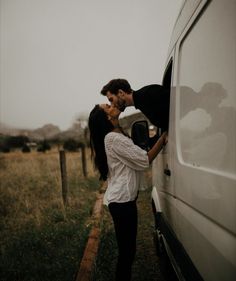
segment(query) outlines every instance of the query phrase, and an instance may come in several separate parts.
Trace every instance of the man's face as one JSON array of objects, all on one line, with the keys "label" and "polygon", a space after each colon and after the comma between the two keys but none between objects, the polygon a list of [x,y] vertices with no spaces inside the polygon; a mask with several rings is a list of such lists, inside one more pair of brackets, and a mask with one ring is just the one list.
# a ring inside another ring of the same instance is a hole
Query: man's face
[{"label": "man's face", "polygon": [[112,94],[109,90],[106,95],[108,99],[111,104],[112,105],[116,107],[122,112],[124,111],[126,107],[126,103],[124,99],[123,94],[119,91],[117,95],[113,94]]}]

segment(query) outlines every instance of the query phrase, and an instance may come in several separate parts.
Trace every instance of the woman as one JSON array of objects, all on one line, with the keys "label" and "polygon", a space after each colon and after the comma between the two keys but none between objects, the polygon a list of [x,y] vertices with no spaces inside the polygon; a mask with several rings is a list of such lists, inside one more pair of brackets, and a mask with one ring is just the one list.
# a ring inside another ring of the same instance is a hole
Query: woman
[{"label": "woman", "polygon": [[119,253],[116,271],[116,281],[125,281],[131,280],[131,268],[135,256],[136,248],[137,222],[137,211],[136,202],[141,176],[141,172],[147,168],[162,148],[166,141],[166,132],[162,135],[149,152],[147,152],[134,144],[132,140],[124,134],[119,124],[119,119],[120,111],[115,107],[105,104],[101,104],[94,107],[89,116],[90,142],[95,165],[100,174],[100,179],[108,181],[108,186],[104,196],[104,202],[108,207],[114,223],[115,230]]}]

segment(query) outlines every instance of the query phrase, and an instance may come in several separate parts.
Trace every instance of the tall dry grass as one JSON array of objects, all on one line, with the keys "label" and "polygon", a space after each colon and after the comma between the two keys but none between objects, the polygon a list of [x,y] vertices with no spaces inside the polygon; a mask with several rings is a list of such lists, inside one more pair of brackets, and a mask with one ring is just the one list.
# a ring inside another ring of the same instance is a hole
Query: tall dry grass
[{"label": "tall dry grass", "polygon": [[[45,218],[45,211],[49,206],[64,211],[61,193],[61,179],[59,158],[59,154],[56,150],[52,152],[44,153],[33,152],[31,153],[25,153],[17,152],[6,154],[0,156],[0,215],[8,221],[9,226],[16,227],[33,220],[39,226]],[[78,209],[82,204],[84,199],[82,195],[86,188],[87,183],[82,174],[81,157],[80,153],[66,153],[66,159],[68,183],[69,195],[69,203],[72,207],[78,205]],[[95,175],[88,153],[87,160],[88,178],[93,178]],[[76,192],[77,196],[74,196]],[[81,193],[81,199],[79,196]]]}]

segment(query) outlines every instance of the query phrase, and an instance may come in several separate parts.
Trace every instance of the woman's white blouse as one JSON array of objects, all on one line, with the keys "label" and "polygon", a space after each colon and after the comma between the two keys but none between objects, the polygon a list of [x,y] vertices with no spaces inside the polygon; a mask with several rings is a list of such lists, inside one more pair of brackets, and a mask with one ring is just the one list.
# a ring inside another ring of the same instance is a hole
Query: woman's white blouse
[{"label": "woman's white blouse", "polygon": [[109,170],[108,177],[108,186],[104,196],[104,204],[108,205],[109,203],[114,202],[126,202],[134,200],[136,198],[141,181],[142,171],[149,167],[149,161],[148,157],[147,152],[139,147],[133,143],[132,139],[127,137],[122,134],[114,132],[109,132],[105,137],[105,150],[106,152]]}]

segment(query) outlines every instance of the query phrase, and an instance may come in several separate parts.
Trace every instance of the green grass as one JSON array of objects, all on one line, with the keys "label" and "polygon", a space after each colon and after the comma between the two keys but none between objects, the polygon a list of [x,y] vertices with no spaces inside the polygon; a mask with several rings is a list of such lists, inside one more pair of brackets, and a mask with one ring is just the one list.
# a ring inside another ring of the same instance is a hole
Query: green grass
[{"label": "green grass", "polygon": [[21,280],[34,281],[47,281],[74,280],[76,276],[87,240],[91,225],[90,218],[96,197],[96,192],[99,190],[100,184],[96,175],[90,168],[87,180],[82,175],[82,170],[80,166],[80,157],[78,153],[71,154],[67,154],[68,188],[69,186],[68,195],[69,206],[65,208],[62,202],[59,161],[57,153],[41,154],[29,154],[25,155],[19,153],[11,154],[1,156],[0,176],[0,280],[9,281]]},{"label": "green grass", "polygon": [[83,226],[83,221],[73,222],[70,220],[61,222],[56,225],[45,225],[38,228],[33,225],[25,227],[22,231],[11,236],[6,242],[1,251],[2,256],[0,261],[1,267],[1,280],[73,280],[76,274],[86,241],[89,229]]}]

